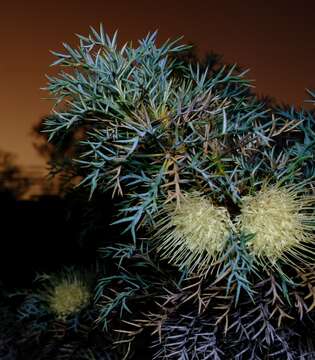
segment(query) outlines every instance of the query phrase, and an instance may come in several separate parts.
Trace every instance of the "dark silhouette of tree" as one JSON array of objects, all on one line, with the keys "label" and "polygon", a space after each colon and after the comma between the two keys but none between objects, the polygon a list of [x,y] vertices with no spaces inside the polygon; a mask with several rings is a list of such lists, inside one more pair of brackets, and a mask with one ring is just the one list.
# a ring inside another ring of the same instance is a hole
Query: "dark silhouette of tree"
[{"label": "dark silhouette of tree", "polygon": [[78,136],[76,135],[74,130],[63,136],[56,138],[54,138],[48,141],[49,137],[49,133],[43,131],[45,127],[45,122],[55,119],[55,115],[48,115],[41,118],[37,124],[32,128],[32,133],[34,140],[33,144],[39,155],[48,161],[48,163],[57,163],[64,162],[68,157],[73,156],[73,146],[75,141]]},{"label": "dark silhouette of tree", "polygon": [[15,162],[15,155],[5,151],[0,150],[0,193],[3,197],[4,195],[11,196],[15,198],[19,198],[23,195],[30,189],[32,182],[27,176],[23,175],[23,173],[19,166]]},{"label": "dark silhouette of tree", "polygon": [[81,138],[82,130],[77,131],[74,129],[65,134],[55,138],[49,139],[49,133],[43,131],[47,122],[52,121],[56,117],[53,115],[48,115],[41,118],[33,128],[31,133],[34,139],[33,144],[38,154],[43,158],[44,158],[49,168],[50,175],[43,184],[43,193],[50,193],[52,188],[54,188],[54,193],[63,194],[67,189],[71,188],[70,184],[77,183],[80,178],[80,172],[73,160],[76,156],[77,146]]}]

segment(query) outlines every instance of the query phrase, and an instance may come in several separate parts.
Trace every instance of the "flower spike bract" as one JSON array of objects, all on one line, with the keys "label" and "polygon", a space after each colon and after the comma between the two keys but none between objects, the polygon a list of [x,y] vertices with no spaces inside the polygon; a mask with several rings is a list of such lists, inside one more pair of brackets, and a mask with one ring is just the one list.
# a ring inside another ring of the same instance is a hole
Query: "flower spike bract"
[{"label": "flower spike bract", "polygon": [[248,241],[248,245],[253,255],[257,258],[275,265],[277,261],[281,259],[292,263],[292,258],[307,259],[307,254],[310,250],[308,244],[314,240],[313,232],[315,227],[314,218],[314,197],[310,195],[306,195],[302,188],[295,186],[276,186],[270,187],[264,186],[256,195],[245,197],[241,208],[241,214],[238,219],[238,224],[240,231],[254,236]]},{"label": "flower spike bract", "polygon": [[230,216],[226,208],[216,206],[208,199],[197,194],[194,194],[185,196],[177,209],[168,208],[158,226],[159,230],[156,235],[161,243],[159,250],[162,254],[162,258],[167,258],[170,263],[177,266],[182,269],[186,267],[189,273],[196,271],[200,273],[207,269],[211,263],[219,257],[226,245],[233,226]]}]

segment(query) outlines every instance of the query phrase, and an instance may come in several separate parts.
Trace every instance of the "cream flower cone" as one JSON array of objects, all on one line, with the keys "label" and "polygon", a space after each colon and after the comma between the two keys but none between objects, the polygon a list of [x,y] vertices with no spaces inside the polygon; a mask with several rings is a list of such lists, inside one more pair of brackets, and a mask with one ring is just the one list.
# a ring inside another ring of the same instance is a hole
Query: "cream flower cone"
[{"label": "cream flower cone", "polygon": [[51,312],[55,314],[57,318],[64,320],[69,316],[79,312],[88,305],[91,297],[90,291],[88,286],[80,276],[81,275],[73,273],[64,276],[64,278],[56,279],[53,281],[51,287],[48,289],[45,297],[49,308]]},{"label": "cream flower cone", "polygon": [[177,266],[181,269],[187,267],[189,272],[197,271],[199,273],[207,269],[213,261],[217,259],[225,247],[233,225],[228,212],[226,208],[214,206],[210,200],[198,194],[190,194],[185,196],[178,209],[168,207],[162,217],[162,220],[156,225],[160,230],[156,233],[156,237],[160,243],[159,250],[163,258],[167,259],[169,263]]},{"label": "cream flower cone", "polygon": [[254,235],[247,243],[253,255],[268,263],[274,264],[280,259],[284,259],[289,262],[292,257],[298,258],[301,260],[303,252],[307,253],[309,250],[308,244],[314,241],[314,237],[313,233],[315,228],[314,205],[314,196],[306,195],[299,188],[292,186],[283,187],[277,186],[270,187],[264,186],[261,191],[254,195],[245,197],[241,209],[241,214],[238,218],[238,227],[241,232]]}]

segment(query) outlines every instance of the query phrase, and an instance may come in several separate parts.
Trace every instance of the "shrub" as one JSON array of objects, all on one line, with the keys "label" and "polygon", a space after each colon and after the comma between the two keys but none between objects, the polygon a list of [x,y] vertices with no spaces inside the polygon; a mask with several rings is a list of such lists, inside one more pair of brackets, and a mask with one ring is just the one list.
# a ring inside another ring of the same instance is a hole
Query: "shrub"
[{"label": "shrub", "polygon": [[236,66],[208,66],[184,60],[188,47],[169,40],[160,46],[156,46],[156,33],[150,34],[133,47],[130,42],[119,48],[116,33],[111,39],[100,26],[99,32],[93,29],[87,37],[79,35],[79,47],[74,49],[65,43],[65,53],[53,53],[57,58],[54,64],[65,69],[55,77],[48,77],[48,89],[55,101],[53,117],[46,118],[45,129],[51,139],[62,140],[68,133],[80,132],[73,161],[81,175],[81,186],[89,187],[91,197],[96,190],[111,193],[117,207],[114,221],[128,236],[121,241],[113,239],[105,244],[101,251],[105,259],[105,268],[96,287],[96,296],[99,312],[98,320],[104,328],[125,350],[125,358],[134,356],[133,342],[153,330],[155,358],[223,359],[308,358],[315,355],[313,341],[305,333],[313,316],[314,300],[314,278],[312,274],[314,262],[314,116],[309,110],[271,106],[254,95],[251,83]]}]

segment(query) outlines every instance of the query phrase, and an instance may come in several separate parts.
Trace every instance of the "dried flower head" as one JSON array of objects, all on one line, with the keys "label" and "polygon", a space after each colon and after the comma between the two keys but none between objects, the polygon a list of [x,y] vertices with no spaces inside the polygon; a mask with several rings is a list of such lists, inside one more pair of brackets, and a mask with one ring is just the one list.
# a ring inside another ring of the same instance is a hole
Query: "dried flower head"
[{"label": "dried flower head", "polygon": [[314,239],[313,230],[314,232],[314,197],[305,194],[302,188],[291,186],[284,187],[276,186],[270,187],[264,186],[260,192],[253,196],[248,196],[244,198],[241,210],[241,214],[238,219],[238,225],[241,232],[255,235],[248,241],[248,245],[253,255],[263,260],[274,264],[281,258],[291,261],[287,255],[292,255],[297,258],[301,258],[302,252],[309,251],[307,244]]},{"label": "dried flower head", "polygon": [[72,273],[67,275],[62,278],[54,280],[51,287],[46,295],[46,299],[50,310],[60,319],[65,320],[69,316],[75,314],[79,312],[88,305],[91,297],[89,287],[85,281],[81,278],[79,274]]},{"label": "dried flower head", "polygon": [[180,270],[187,266],[189,272],[197,271],[199,273],[207,269],[212,262],[217,259],[225,247],[233,225],[228,212],[226,208],[214,206],[210,200],[197,194],[185,195],[179,207],[175,209],[170,207],[166,211],[158,225],[159,231],[155,234],[160,243],[159,250],[162,254],[162,257],[168,259],[169,263],[179,266]]}]

